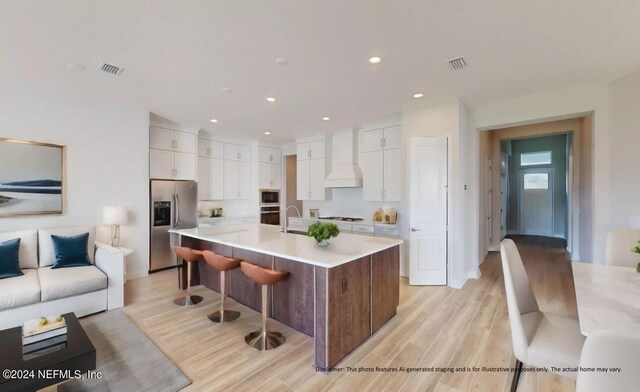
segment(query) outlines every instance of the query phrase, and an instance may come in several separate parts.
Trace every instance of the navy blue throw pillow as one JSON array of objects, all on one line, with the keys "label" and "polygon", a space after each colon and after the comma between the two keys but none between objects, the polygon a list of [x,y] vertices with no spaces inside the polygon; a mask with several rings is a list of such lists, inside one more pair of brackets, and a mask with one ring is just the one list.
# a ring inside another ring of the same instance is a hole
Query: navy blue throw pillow
[{"label": "navy blue throw pillow", "polygon": [[51,235],[54,249],[55,262],[51,269],[71,267],[86,266],[91,265],[91,263],[87,251],[89,233],[82,234],[68,237],[64,236]]},{"label": "navy blue throw pillow", "polygon": [[14,277],[23,275],[23,273],[20,269],[19,262],[19,256],[20,238],[10,240],[0,243],[0,279]]}]

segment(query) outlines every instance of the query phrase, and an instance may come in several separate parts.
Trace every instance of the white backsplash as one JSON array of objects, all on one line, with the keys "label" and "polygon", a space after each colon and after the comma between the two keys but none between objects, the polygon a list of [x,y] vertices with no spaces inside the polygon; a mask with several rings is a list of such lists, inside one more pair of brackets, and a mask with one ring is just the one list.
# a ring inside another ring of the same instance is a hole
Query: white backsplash
[{"label": "white backsplash", "polygon": [[[310,217],[309,209],[320,209],[320,216],[341,216],[358,217],[367,220],[371,220],[376,209],[382,206],[389,206],[399,210],[400,202],[366,202],[362,201],[363,188],[335,188],[330,191],[333,199],[324,201],[304,201],[302,213],[304,217]],[[403,218],[398,215],[399,222]]]},{"label": "white backsplash", "polygon": [[210,201],[201,201],[198,202],[198,212],[199,216],[209,216],[210,209],[215,208],[223,208],[223,216],[239,216],[258,215],[258,210],[256,206],[256,202],[253,200],[232,200]]}]

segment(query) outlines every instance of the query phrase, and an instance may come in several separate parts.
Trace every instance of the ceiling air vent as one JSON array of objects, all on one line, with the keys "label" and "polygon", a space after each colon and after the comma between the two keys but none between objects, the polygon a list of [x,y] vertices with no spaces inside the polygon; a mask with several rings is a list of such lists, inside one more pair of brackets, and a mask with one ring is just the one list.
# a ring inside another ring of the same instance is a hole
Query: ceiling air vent
[{"label": "ceiling air vent", "polygon": [[463,57],[459,57],[449,60],[448,62],[450,65],[454,70],[458,70],[462,69],[466,67],[466,63]]},{"label": "ceiling air vent", "polygon": [[103,71],[117,76],[121,74],[124,69],[120,67],[108,63],[102,62],[101,62],[98,67],[99,69]]}]

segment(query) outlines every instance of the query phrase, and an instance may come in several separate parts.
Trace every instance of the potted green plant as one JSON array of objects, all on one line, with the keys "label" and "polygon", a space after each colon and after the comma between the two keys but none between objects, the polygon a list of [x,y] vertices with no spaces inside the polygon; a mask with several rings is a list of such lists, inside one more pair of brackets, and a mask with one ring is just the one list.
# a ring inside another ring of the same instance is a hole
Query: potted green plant
[{"label": "potted green plant", "polygon": [[340,231],[336,224],[332,223],[327,223],[317,222],[309,226],[307,233],[309,237],[313,237],[315,239],[318,246],[325,247],[329,245],[328,240],[339,235]]},{"label": "potted green plant", "polygon": [[[638,244],[630,250],[634,253],[639,254],[640,254],[640,240],[637,240]],[[637,272],[639,272],[640,274],[640,261],[637,265]]]}]

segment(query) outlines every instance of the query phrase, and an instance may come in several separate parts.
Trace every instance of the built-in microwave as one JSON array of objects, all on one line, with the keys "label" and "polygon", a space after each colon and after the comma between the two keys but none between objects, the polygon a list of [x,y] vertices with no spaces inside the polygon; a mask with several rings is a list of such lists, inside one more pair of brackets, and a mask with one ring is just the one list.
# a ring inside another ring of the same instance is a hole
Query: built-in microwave
[{"label": "built-in microwave", "polygon": [[260,192],[260,205],[278,205],[280,204],[279,195],[280,192],[277,190],[261,189]]}]

